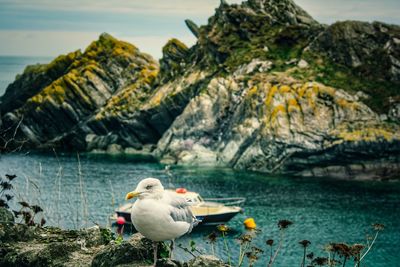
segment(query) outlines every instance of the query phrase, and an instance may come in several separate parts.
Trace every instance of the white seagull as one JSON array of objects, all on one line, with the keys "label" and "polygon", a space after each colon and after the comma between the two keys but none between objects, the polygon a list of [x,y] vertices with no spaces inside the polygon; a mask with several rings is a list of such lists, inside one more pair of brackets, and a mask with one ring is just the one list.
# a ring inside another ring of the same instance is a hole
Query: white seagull
[{"label": "white seagull", "polygon": [[185,198],[173,195],[165,190],[160,181],[154,178],[146,178],[139,182],[135,190],[126,195],[126,200],[138,197],[132,208],[131,215],[132,222],[137,231],[147,238],[153,241],[154,253],[154,266],[156,265],[157,257],[157,242],[171,240],[171,255],[174,243],[174,239],[191,232],[193,228],[198,222],[192,213],[188,203]]}]

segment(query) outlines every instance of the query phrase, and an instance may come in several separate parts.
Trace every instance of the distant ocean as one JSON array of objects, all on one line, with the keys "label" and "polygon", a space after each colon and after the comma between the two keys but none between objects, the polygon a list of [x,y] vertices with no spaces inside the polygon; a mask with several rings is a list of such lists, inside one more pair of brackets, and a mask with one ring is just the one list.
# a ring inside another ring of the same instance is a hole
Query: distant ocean
[{"label": "distant ocean", "polygon": [[0,56],[0,96],[3,95],[8,85],[14,81],[17,74],[21,74],[27,65],[30,65],[40,63],[48,63],[53,59],[50,57],[37,57],[15,56]]}]

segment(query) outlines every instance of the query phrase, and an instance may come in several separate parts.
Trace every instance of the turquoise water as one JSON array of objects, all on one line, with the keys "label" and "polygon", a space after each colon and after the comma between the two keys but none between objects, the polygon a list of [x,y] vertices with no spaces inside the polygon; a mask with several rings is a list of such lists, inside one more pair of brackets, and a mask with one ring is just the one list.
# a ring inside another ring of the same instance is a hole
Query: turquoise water
[{"label": "turquoise water", "polygon": [[51,58],[47,57],[36,57],[14,56],[0,56],[0,96],[3,95],[8,85],[14,81],[17,74],[21,74],[27,65],[30,65],[40,63],[45,63],[50,62]]},{"label": "turquoise water", "polygon": [[[327,256],[323,251],[324,245],[330,242],[345,242],[354,243],[364,242],[366,233],[372,223],[380,222],[386,225],[371,253],[366,258],[365,265],[374,267],[399,266],[400,258],[400,183],[342,181],[327,179],[305,179],[283,176],[275,176],[246,172],[236,172],[228,169],[212,168],[172,168],[173,177],[169,179],[162,165],[142,161],[134,158],[81,156],[79,162],[76,155],[51,155],[8,155],[0,157],[0,174],[13,173],[19,175],[15,181],[20,200],[26,200],[40,204],[45,208],[45,215],[49,224],[68,228],[77,228],[96,224],[107,225],[109,216],[118,205],[125,203],[124,198],[126,192],[134,189],[140,179],[150,176],[160,178],[165,187],[184,187],[198,192],[204,197],[230,197],[239,196],[247,198],[244,208],[245,212],[235,217],[229,224],[234,231],[228,236],[233,255],[239,248],[234,238],[243,232],[242,223],[246,217],[253,217],[262,231],[255,240],[255,244],[266,251],[265,240],[278,237],[277,220],[286,219],[295,222],[287,231],[282,253],[278,257],[275,266],[300,266],[302,251],[298,242],[306,238],[312,242],[310,250],[321,256]],[[187,246],[191,239],[195,241],[199,250],[211,253],[210,247],[203,238],[215,228],[200,228],[190,235],[182,238],[177,242]],[[191,257],[177,247],[176,256],[182,260]],[[222,242],[218,242],[217,255],[224,255]],[[263,256],[256,266],[265,266],[266,256]]]}]

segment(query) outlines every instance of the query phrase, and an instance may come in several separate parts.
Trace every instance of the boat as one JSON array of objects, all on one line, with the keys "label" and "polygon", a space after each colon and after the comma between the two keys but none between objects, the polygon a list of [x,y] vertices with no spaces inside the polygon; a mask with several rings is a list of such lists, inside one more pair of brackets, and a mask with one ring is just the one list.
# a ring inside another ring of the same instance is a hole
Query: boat
[{"label": "boat", "polygon": [[[184,188],[178,188],[174,190],[170,189],[165,190],[172,194],[183,197],[190,203],[190,208],[196,218],[200,221],[199,225],[208,225],[225,223],[244,210],[239,205],[243,204],[246,199],[241,197],[227,198],[202,198],[197,192],[188,191]],[[124,217],[126,224],[131,224],[131,210],[133,203],[127,203],[115,210],[115,214],[110,218],[112,222],[116,222],[118,217]]]}]

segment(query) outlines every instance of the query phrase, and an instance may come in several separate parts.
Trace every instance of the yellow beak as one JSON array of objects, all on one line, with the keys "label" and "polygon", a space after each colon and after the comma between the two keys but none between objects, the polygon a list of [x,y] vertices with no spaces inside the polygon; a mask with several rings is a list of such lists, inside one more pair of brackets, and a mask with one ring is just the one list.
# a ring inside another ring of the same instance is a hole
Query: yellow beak
[{"label": "yellow beak", "polygon": [[133,191],[128,193],[127,192],[126,199],[127,200],[137,197],[139,194],[140,196],[140,192]]}]

